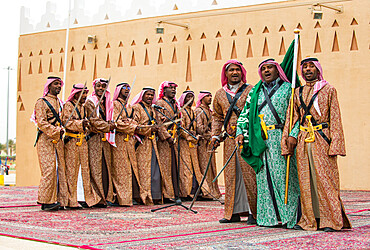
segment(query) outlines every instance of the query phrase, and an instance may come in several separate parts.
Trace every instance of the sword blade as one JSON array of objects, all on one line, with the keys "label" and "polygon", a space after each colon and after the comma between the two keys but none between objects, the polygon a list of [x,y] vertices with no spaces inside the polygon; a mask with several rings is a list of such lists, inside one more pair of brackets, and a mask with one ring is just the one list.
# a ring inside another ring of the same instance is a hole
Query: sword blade
[{"label": "sword blade", "polygon": [[87,83],[87,82],[86,80],[82,91],[78,99],[78,100],[75,105],[74,108],[69,117],[63,126],[64,127],[65,127],[72,117],[77,108],[78,105],[82,97],[84,91],[85,91]]},{"label": "sword blade", "polygon": [[94,113],[97,107],[99,107],[100,104],[103,98],[104,97],[107,90],[108,89],[111,78],[112,77],[109,77],[107,85],[103,93],[98,102],[93,111],[89,116],[88,119],[90,119]]},{"label": "sword blade", "polygon": [[236,145],[231,155],[223,167],[219,173],[214,179],[212,182],[215,182],[227,166],[235,154],[236,152],[239,147],[239,145]]}]

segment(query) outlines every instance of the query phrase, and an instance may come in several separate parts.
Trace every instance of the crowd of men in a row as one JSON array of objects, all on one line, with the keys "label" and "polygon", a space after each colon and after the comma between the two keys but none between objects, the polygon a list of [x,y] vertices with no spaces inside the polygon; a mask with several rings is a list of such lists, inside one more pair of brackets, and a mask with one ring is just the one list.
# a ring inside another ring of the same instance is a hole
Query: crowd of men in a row
[{"label": "crowd of men in a row", "polygon": [[[108,89],[109,81],[101,78],[94,80],[92,95],[84,84],[75,84],[65,104],[57,97],[64,83],[59,77],[49,77],[44,87],[43,97],[38,99],[32,119],[38,128],[36,145],[41,169],[41,179],[37,200],[44,210],[57,210],[62,207],[73,209],[84,207],[131,206],[138,203],[149,205],[167,203],[177,199],[188,200],[192,199],[204,175],[206,180],[201,187],[201,198],[218,200],[221,196],[217,181],[213,181],[217,174],[214,151],[223,142],[224,148],[225,212],[219,223],[240,222],[240,216],[248,216],[247,223],[268,226],[281,225],[286,228],[333,231],[351,227],[340,197],[337,155],[345,155],[344,138],[336,89],[323,79],[322,69],[316,57],[301,61],[301,72],[306,84],[296,89],[293,96],[290,82],[280,65],[272,59],[264,60],[257,68],[261,81],[255,86],[246,83],[246,71],[241,62],[234,60],[227,61],[222,68],[221,79],[222,86],[213,96],[213,109],[211,109],[212,95],[209,91],[201,91],[198,96],[195,109],[191,108],[196,97],[194,91],[186,90],[177,101],[175,96],[178,85],[167,80],[159,85],[158,97],[154,88],[146,87],[128,103],[131,87],[128,83],[117,84],[112,100]],[[285,187],[287,173],[289,182],[286,196]],[[287,160],[291,165],[287,172]],[[82,190],[83,198],[77,197]],[[82,187],[78,193],[78,186]]]}]

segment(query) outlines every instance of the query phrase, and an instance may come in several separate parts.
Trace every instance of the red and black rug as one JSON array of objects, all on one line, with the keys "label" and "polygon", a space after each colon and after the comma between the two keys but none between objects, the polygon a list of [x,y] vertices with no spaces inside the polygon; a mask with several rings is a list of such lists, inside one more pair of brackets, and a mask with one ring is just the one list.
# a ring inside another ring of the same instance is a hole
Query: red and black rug
[{"label": "red and black rug", "polygon": [[[322,231],[310,232],[261,227],[247,225],[245,221],[231,224],[221,224],[217,221],[223,217],[223,207],[218,201],[204,202],[206,201],[196,202],[193,208],[198,211],[197,215],[178,206],[151,213],[150,209],[161,206],[148,207],[144,206],[99,208],[79,210],[68,210],[53,212],[43,212],[36,204],[37,187],[0,187],[0,235],[4,235],[14,237],[77,247],[87,249],[169,249],[282,249],[370,249],[370,192],[362,191],[343,191],[342,196],[347,212],[354,228],[334,233],[326,233]],[[186,206],[191,202],[185,202]]]}]

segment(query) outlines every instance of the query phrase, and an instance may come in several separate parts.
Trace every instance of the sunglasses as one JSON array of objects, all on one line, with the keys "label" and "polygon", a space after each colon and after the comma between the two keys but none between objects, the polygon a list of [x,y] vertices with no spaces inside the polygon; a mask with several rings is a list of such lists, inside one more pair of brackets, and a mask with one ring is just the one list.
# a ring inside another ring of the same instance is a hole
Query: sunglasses
[{"label": "sunglasses", "polygon": [[129,86],[122,86],[121,90],[122,89],[129,90],[132,88]]}]

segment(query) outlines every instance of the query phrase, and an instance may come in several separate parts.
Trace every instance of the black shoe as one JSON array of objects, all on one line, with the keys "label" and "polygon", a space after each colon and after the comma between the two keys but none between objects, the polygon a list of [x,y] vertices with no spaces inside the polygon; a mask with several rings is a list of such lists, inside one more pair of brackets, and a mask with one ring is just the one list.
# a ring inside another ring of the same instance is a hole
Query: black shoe
[{"label": "black shoe", "polygon": [[74,207],[66,206],[65,208],[69,210],[79,210],[84,208],[80,206]]},{"label": "black shoe", "polygon": [[327,232],[336,232],[338,231],[334,229],[329,227],[326,227],[322,229],[324,230],[322,231]]},{"label": "black shoe", "polygon": [[134,198],[132,201],[133,206],[134,205],[139,205],[139,204]]},{"label": "black shoe", "polygon": [[180,205],[182,204],[182,200],[179,198],[178,197],[175,201],[175,204]]},{"label": "black shoe", "polygon": [[45,211],[58,210],[61,204],[58,202],[51,204],[42,204],[42,205],[41,209]]},{"label": "black shoe", "polygon": [[113,203],[108,201],[107,204],[108,206],[115,207],[120,207],[120,204],[116,202]]},{"label": "black shoe", "polygon": [[224,218],[220,220],[219,219],[219,223],[229,223],[240,222],[241,220],[240,221],[240,216],[237,214],[233,214],[230,220]]},{"label": "black shoe", "polygon": [[83,201],[81,201],[77,202],[81,205],[81,207],[85,208],[89,208],[88,204],[87,203]]},{"label": "black shoe", "polygon": [[250,225],[256,225],[257,223],[252,214],[249,214],[248,217],[247,224]]},{"label": "black shoe", "polygon": [[304,230],[302,227],[297,224],[294,226],[293,225],[293,229],[296,230]]},{"label": "black shoe", "polygon": [[96,204],[91,207],[98,208],[105,208],[108,206],[105,204]]},{"label": "black shoe", "polygon": [[173,203],[175,203],[175,201],[168,198],[164,198],[163,201],[164,204]]}]

